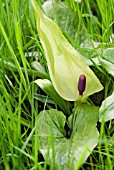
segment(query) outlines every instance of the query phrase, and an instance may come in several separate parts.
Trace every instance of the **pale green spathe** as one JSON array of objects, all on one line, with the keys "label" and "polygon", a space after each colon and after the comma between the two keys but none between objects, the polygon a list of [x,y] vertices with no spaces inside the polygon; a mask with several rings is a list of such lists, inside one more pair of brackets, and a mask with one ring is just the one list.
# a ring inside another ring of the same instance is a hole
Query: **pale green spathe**
[{"label": "pale green spathe", "polygon": [[[99,91],[103,89],[103,88],[98,79],[92,71],[88,66],[80,55],[71,45],[64,36],[58,26],[43,13],[35,0],[31,0],[32,4],[35,11],[36,17],[37,26],[39,37],[43,47],[45,54],[48,66],[50,77],[54,87],[60,96],[66,100],[73,101],[79,100],[83,100],[89,96],[90,95]],[[84,92],[82,97],[79,96],[78,87],[78,83],[79,77],[81,74],[85,74],[86,78],[86,87],[85,92]]]}]

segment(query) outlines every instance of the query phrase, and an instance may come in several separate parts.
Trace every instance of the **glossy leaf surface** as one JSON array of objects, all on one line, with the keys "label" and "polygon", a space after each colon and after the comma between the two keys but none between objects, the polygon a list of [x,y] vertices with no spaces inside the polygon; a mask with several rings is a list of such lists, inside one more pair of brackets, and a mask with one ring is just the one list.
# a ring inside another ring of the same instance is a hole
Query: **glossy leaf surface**
[{"label": "glossy leaf surface", "polygon": [[[81,164],[85,162],[91,152],[97,144],[99,135],[98,131],[96,127],[96,124],[98,120],[98,108],[87,104],[83,103],[76,108],[73,113],[69,118],[67,122],[68,126],[69,124],[69,129],[65,129],[64,126],[65,126],[66,118],[62,112],[53,109],[49,110],[45,110],[41,112],[38,116],[38,133],[40,145],[40,150],[46,160],[48,161],[48,162],[50,166],[52,162],[53,164],[53,169],[56,170],[61,170],[74,169],[74,168],[77,164],[80,158],[81,157],[82,157]],[[67,132],[69,135],[69,137],[66,136]]]}]

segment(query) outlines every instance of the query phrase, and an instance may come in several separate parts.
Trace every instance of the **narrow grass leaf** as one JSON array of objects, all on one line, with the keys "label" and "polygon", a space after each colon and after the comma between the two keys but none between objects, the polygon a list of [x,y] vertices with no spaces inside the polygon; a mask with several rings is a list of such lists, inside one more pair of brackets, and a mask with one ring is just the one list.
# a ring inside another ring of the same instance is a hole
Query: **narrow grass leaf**
[{"label": "narrow grass leaf", "polygon": [[26,89],[26,81],[23,74],[20,66],[15,54],[13,50],[11,45],[10,44],[9,40],[7,36],[3,26],[1,22],[0,23],[0,29],[3,35],[7,45],[12,56],[12,57],[14,60],[16,66],[20,75],[21,78],[22,76],[22,80],[25,87]]}]

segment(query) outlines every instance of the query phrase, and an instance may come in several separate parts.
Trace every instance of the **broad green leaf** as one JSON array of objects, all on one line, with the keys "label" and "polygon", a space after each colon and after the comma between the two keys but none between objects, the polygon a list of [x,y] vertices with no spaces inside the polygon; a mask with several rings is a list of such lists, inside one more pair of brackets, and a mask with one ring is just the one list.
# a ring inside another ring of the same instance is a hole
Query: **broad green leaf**
[{"label": "broad green leaf", "polygon": [[[76,38],[76,32],[78,29],[78,25],[79,21],[78,12],[74,12],[70,7],[69,5],[64,2],[59,1],[58,3],[58,1],[54,1],[52,2],[51,0],[49,1],[44,2],[43,6],[42,6],[46,15],[47,16],[59,25],[59,26],[63,31],[71,36],[71,38],[75,40]],[[81,35],[79,38],[80,41],[81,37]]]},{"label": "broad green leaf", "polygon": [[[38,116],[38,132],[40,143],[40,150],[44,157],[48,162],[51,166],[52,161],[53,163],[53,169],[56,170],[67,170],[74,169],[80,159],[81,156],[82,158],[80,164],[84,163],[96,145],[97,145],[98,141],[99,134],[96,127],[96,124],[98,120],[98,110],[99,109],[94,106],[89,105],[85,103],[84,103],[80,105],[74,110],[74,112],[69,118],[67,123],[68,123],[70,130],[69,132],[66,132],[65,128],[64,128],[66,120],[65,116],[64,115],[61,111],[54,110],[54,109],[46,111],[46,110],[42,111]],[[66,133],[71,133],[70,137],[68,138],[67,139]]]},{"label": "broad green leaf", "polygon": [[99,61],[101,65],[105,68],[107,72],[113,76],[114,76],[114,48],[107,48],[109,49],[105,49],[102,54],[99,58]]},{"label": "broad green leaf", "polygon": [[[80,15],[78,10],[75,9],[75,11],[72,9],[68,3],[58,0],[51,0],[44,2],[44,4],[42,6],[44,11],[46,15],[47,16],[55,22],[60,28],[65,35],[66,36],[75,41],[75,39],[77,43],[80,44],[87,38],[88,38],[87,33],[85,30],[84,25],[82,21],[79,16]],[[80,31],[80,32],[78,31],[79,29]]]},{"label": "broad green leaf", "polygon": [[114,91],[111,96],[108,97],[103,101],[99,110],[99,119],[100,123],[102,120],[106,122],[107,121],[112,120],[110,119],[114,119]]},{"label": "broad green leaf", "polygon": [[[35,0],[32,0],[32,4],[34,8],[36,16],[37,27],[39,35],[40,40],[42,44],[45,54],[48,66],[50,77],[54,87],[60,96],[66,100],[73,101],[79,100],[83,100],[89,96],[90,95],[99,91],[103,88],[98,79],[92,71],[85,62],[81,56],[71,45],[64,36],[59,28],[56,23],[55,23],[47,17],[43,13]],[[77,89],[79,77],[83,74],[86,76],[87,81],[86,86],[86,88],[82,96],[79,96],[78,87]]]},{"label": "broad green leaf", "polygon": [[60,97],[54,88],[53,85],[49,80],[45,79],[39,79],[34,81],[45,93],[51,97],[62,110],[65,114],[66,116],[67,114],[67,116],[71,114],[70,110],[68,106],[68,102],[64,100],[64,99]]}]

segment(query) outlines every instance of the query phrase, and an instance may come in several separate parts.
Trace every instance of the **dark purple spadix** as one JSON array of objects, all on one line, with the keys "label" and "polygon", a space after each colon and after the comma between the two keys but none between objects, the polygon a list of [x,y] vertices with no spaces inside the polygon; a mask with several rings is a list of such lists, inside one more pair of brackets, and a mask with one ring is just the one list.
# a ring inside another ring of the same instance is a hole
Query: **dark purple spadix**
[{"label": "dark purple spadix", "polygon": [[86,76],[82,74],[83,75],[80,75],[78,83],[78,87],[79,95],[83,95],[84,90],[85,92],[86,82]]}]

